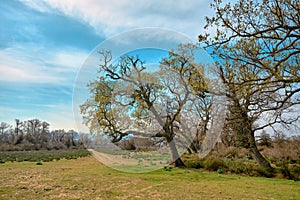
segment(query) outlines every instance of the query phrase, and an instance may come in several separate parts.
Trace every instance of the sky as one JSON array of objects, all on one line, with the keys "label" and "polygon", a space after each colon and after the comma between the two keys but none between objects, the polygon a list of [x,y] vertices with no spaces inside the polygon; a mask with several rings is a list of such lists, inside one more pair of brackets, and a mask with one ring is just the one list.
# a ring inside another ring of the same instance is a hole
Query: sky
[{"label": "sky", "polygon": [[83,0],[2,0],[0,6],[0,122],[5,122],[13,124],[15,119],[26,120],[36,118],[50,123],[51,129],[78,129],[74,119],[72,98],[75,82],[82,65],[96,46],[108,39],[123,32],[137,29],[153,27],[171,30],[184,35],[192,40],[197,41],[197,36],[202,32],[205,21],[205,16],[213,14],[210,4],[210,0],[163,0]]}]

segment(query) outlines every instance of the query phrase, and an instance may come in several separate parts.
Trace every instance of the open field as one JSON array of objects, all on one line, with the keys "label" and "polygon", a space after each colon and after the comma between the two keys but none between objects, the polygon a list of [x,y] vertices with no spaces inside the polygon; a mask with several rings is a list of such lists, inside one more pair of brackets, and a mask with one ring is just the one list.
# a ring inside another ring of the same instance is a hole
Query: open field
[{"label": "open field", "polygon": [[43,163],[43,165],[37,165],[33,162],[7,162],[0,165],[0,174],[1,178],[0,187],[0,199],[88,199],[300,199],[300,182],[295,182],[290,180],[261,178],[222,174],[197,170],[180,169],[174,168],[170,171],[162,169],[150,173],[138,174],[134,174],[116,171],[103,165],[91,156],[72,160],[63,159],[56,161]]}]

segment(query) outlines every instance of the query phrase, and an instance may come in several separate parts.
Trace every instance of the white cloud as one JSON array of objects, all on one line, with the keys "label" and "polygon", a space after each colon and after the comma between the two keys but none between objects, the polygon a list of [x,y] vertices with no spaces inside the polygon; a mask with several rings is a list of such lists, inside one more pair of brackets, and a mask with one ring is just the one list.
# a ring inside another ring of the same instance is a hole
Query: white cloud
[{"label": "white cloud", "polygon": [[40,12],[53,12],[53,10],[51,10],[49,6],[47,6],[46,2],[45,2],[38,0],[39,1],[31,0],[20,0],[22,3]]},{"label": "white cloud", "polygon": [[149,0],[145,1],[135,0],[109,0],[87,0],[83,1],[65,0],[43,0],[43,3],[36,3],[41,1],[39,0],[32,1],[25,1],[26,4],[39,11],[43,12],[55,9],[70,17],[75,18],[89,24],[96,29],[99,34],[103,34],[108,37],[119,32],[129,30],[134,28],[153,27],[169,28],[186,34],[196,39],[197,35],[202,31],[202,28],[205,23],[204,17],[211,14],[213,12],[210,8],[210,0],[199,0],[181,1],[167,0],[163,1],[159,0]]},{"label": "white cloud", "polygon": [[43,66],[40,66],[36,63],[31,62],[28,60],[20,58],[16,58],[16,55],[12,55],[10,49],[6,49],[0,52],[0,80],[2,81],[15,82],[37,82],[41,83],[56,82],[61,81],[60,77],[56,77],[52,74],[48,74],[43,72]]},{"label": "white cloud", "polygon": [[[10,82],[27,82],[46,83],[67,84],[68,79],[71,79],[72,83],[75,75],[77,71],[86,58],[88,53],[83,51],[74,49],[70,50],[56,50],[50,51],[47,49],[42,47],[38,47],[31,45],[23,46],[17,46],[9,48],[3,49],[0,52],[0,80]],[[62,72],[69,72],[70,76],[66,77]]]},{"label": "white cloud", "polygon": [[[53,59],[50,60],[49,63],[52,64],[59,66],[70,68],[77,69],[83,64],[84,60],[88,57],[88,53],[86,52],[75,50],[73,51],[63,51],[55,52],[53,56]],[[66,69],[69,70],[71,69]]]}]

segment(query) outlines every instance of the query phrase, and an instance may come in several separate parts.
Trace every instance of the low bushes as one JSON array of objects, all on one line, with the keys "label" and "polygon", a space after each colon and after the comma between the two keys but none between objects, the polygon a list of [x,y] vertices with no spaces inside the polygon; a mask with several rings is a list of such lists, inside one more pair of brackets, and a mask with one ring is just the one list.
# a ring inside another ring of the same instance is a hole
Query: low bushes
[{"label": "low bushes", "polygon": [[196,168],[194,169],[204,168],[204,160],[198,159],[188,159],[184,161],[186,167],[189,168]]},{"label": "low bushes", "polygon": [[217,171],[219,169],[223,169],[223,170],[227,168],[227,166],[223,159],[220,158],[216,156],[210,156],[206,158],[204,162],[204,168],[210,171]]},{"label": "low bushes", "polygon": [[214,171],[220,174],[224,173],[228,173],[241,174],[251,176],[261,176],[271,178],[271,177],[284,178],[295,180],[300,180],[300,165],[298,164],[283,163],[279,164],[277,159],[277,165],[273,164],[274,170],[269,171],[259,166],[254,160],[247,158],[232,158],[230,155],[230,158],[222,157],[217,156],[215,153],[213,153],[204,158],[199,158],[196,154],[192,155],[184,155],[183,160],[187,168],[195,168],[197,169],[202,168],[210,171]]},{"label": "low bushes", "polygon": [[11,161],[12,162],[16,161],[17,162],[27,161],[34,162],[41,162],[39,161],[47,162],[55,160],[58,160],[62,158],[71,159],[77,159],[78,157],[82,157],[90,155],[90,152],[85,149],[70,149],[66,150],[53,150],[49,151],[45,150],[31,151],[4,151],[0,152],[0,160],[2,163]]}]

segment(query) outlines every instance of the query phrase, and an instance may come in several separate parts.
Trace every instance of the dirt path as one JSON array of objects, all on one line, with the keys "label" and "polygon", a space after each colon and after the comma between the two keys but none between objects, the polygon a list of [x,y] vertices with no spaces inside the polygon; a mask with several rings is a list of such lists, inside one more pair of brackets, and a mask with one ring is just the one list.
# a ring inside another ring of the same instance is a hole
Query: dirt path
[{"label": "dirt path", "polygon": [[112,166],[129,165],[137,165],[138,163],[139,162],[135,159],[131,159],[122,157],[122,155],[116,155],[108,154],[101,152],[96,151],[92,149],[88,149],[88,151],[90,151],[94,157],[95,158],[100,162],[108,166]]}]

